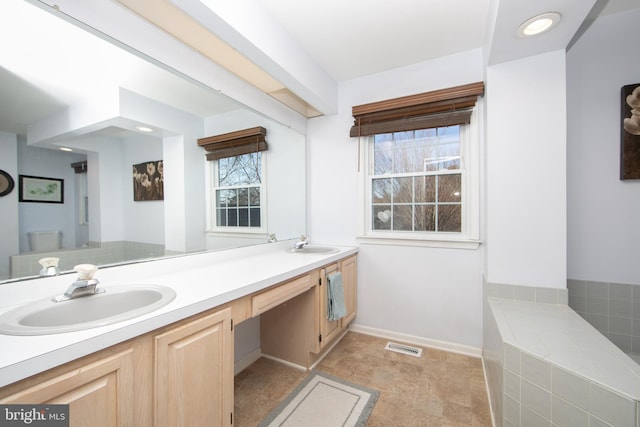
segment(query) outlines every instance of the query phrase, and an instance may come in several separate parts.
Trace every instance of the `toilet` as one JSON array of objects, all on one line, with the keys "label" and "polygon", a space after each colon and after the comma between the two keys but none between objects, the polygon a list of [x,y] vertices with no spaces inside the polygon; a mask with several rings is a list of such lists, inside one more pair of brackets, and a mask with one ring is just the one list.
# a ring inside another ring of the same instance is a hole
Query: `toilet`
[{"label": "toilet", "polygon": [[38,252],[55,251],[62,248],[62,235],[61,231],[34,231],[27,233],[29,241],[30,249],[33,252]]}]

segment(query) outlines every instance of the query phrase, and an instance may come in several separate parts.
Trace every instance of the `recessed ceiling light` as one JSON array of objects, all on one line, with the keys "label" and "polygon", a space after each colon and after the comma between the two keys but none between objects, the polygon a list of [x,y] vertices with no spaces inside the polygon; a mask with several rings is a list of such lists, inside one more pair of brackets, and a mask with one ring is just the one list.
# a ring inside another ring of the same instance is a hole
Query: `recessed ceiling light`
[{"label": "recessed ceiling light", "polygon": [[74,151],[70,148],[66,147],[60,147],[58,148],[62,151],[66,151],[69,152]]},{"label": "recessed ceiling light", "polygon": [[529,19],[520,25],[518,29],[518,35],[522,37],[528,37],[540,34],[544,32],[548,31],[554,27],[560,22],[561,16],[558,12],[550,12],[538,15]]},{"label": "recessed ceiling light", "polygon": [[142,132],[152,132],[155,130],[149,127],[141,126],[136,126],[136,129]]}]

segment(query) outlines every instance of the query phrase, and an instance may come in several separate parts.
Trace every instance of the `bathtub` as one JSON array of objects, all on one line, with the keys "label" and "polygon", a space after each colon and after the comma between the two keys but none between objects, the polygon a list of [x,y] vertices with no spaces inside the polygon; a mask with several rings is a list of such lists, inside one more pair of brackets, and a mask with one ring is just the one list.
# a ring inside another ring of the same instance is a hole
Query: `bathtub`
[{"label": "bathtub", "polygon": [[102,265],[114,264],[147,258],[152,258],[169,255],[165,250],[164,245],[125,241],[115,241],[113,242],[91,242],[88,247],[42,252],[28,252],[10,257],[11,278],[37,276],[42,267],[37,261],[44,257],[58,257],[60,261],[59,266],[61,271],[71,271],[76,264],[86,263]]},{"label": "bathtub", "polygon": [[491,284],[484,282],[483,360],[492,413],[495,426],[546,425],[570,426],[577,425],[608,425],[618,427],[640,427],[640,366],[568,305],[569,295],[567,290]]}]

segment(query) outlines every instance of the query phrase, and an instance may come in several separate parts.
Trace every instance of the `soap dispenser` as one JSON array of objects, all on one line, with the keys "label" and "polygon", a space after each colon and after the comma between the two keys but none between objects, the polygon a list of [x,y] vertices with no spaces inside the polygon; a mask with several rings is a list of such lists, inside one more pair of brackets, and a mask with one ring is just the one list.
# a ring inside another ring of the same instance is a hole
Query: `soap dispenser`
[{"label": "soap dispenser", "polygon": [[59,258],[55,257],[46,257],[42,258],[38,261],[42,268],[39,273],[39,275],[44,277],[55,276],[59,275],[60,271],[58,267]]}]

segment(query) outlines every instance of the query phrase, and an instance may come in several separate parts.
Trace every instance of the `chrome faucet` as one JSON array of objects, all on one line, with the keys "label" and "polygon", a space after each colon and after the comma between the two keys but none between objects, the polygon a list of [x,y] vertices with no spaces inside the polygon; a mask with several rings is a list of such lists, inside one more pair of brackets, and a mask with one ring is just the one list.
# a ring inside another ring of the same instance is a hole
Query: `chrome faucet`
[{"label": "chrome faucet", "polygon": [[309,244],[309,242],[307,236],[303,235],[301,235],[300,239],[298,242],[294,243],[293,247],[295,250],[299,250],[303,248],[305,246]]},{"label": "chrome faucet", "polygon": [[56,296],[52,298],[52,302],[60,302],[81,297],[92,295],[104,292],[105,289],[97,288],[99,281],[91,276],[97,271],[96,265],[86,264],[81,264],[74,267],[74,269],[78,274],[78,278],[67,289],[64,294]]}]

